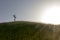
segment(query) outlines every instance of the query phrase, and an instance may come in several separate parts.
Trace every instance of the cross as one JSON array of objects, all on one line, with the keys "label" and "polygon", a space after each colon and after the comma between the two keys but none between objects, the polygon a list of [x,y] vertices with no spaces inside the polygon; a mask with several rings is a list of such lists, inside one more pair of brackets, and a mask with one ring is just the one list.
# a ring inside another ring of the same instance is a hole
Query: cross
[{"label": "cross", "polygon": [[16,20],[16,15],[14,13],[13,18],[14,16],[14,23]]}]

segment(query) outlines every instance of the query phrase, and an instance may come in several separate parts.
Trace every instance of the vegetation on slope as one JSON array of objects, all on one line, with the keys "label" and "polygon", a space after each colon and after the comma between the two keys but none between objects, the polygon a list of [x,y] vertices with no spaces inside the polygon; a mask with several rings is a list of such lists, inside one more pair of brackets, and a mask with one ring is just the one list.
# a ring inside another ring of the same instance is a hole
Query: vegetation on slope
[{"label": "vegetation on slope", "polygon": [[[0,23],[0,40],[50,40],[48,39],[52,40],[52,36],[51,38],[52,32],[52,28],[49,28],[49,25],[46,24],[40,23],[28,22],[21,21],[19,22],[14,22],[4,23]],[[50,25],[50,26],[54,26],[52,25]]]}]

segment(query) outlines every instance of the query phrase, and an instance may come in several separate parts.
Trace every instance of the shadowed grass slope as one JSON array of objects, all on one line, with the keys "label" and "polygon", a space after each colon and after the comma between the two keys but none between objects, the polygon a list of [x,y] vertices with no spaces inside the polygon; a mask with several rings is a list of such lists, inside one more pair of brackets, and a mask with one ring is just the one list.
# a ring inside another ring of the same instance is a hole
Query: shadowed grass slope
[{"label": "shadowed grass slope", "polygon": [[40,23],[32,22],[20,21],[16,21],[18,22],[10,22],[4,23],[0,23],[0,40],[52,40],[52,36],[51,38],[52,32],[52,28],[49,28],[49,26],[53,26],[54,25]]}]

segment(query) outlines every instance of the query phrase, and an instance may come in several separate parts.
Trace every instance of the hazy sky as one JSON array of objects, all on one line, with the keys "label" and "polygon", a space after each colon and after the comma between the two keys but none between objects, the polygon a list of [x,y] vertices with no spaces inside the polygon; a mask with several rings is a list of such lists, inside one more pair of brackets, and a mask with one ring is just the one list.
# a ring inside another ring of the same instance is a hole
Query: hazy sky
[{"label": "hazy sky", "polygon": [[43,11],[47,4],[48,5],[49,5],[53,3],[53,1],[49,0],[0,0],[0,22],[13,21],[13,16],[11,15],[16,14],[16,18],[17,16],[16,20],[20,20],[20,21],[24,20],[31,21],[40,21],[41,17]]}]

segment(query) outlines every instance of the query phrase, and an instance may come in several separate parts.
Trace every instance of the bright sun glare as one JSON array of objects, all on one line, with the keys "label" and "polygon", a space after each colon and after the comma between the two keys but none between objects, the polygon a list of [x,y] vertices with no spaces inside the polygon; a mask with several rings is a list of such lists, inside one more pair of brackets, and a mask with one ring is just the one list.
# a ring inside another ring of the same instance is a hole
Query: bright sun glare
[{"label": "bright sun glare", "polygon": [[47,7],[43,12],[43,13],[42,17],[41,22],[46,23],[53,24],[57,24],[55,25],[60,24],[60,7],[58,6],[49,6],[51,7]]}]

